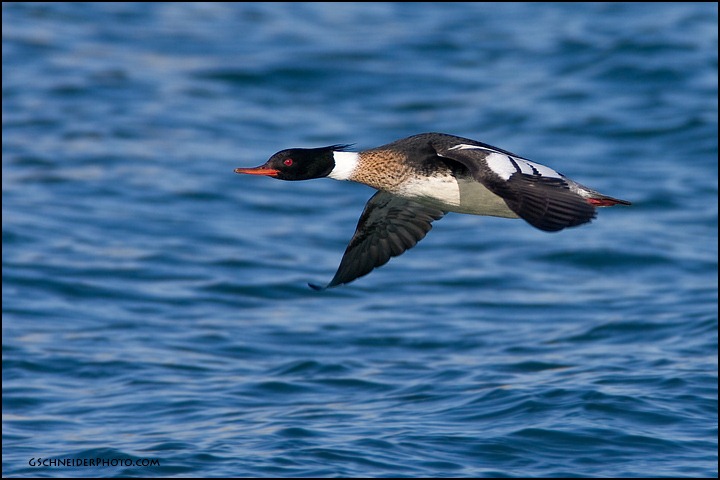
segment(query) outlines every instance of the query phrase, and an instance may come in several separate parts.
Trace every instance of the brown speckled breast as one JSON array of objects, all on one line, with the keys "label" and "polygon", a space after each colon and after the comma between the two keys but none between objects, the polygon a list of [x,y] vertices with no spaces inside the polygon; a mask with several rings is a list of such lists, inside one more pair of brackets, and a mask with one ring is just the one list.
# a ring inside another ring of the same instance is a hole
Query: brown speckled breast
[{"label": "brown speckled breast", "polygon": [[392,191],[403,182],[407,180],[408,176],[412,173],[409,167],[405,163],[406,157],[401,153],[396,151],[379,149],[365,151],[360,153],[357,167],[353,175],[352,180],[363,183],[380,190]]},{"label": "brown speckled breast", "polygon": [[405,153],[392,149],[379,148],[360,152],[358,165],[353,175],[352,180],[366,184],[374,188],[391,192],[397,190],[399,186],[410,179],[411,177],[420,173],[418,168],[417,161],[409,161]]}]

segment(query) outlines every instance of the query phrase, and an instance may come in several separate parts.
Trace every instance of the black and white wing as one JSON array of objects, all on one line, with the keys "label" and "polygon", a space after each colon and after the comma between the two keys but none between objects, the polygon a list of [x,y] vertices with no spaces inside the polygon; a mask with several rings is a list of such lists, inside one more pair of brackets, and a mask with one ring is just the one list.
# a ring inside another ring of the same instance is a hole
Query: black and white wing
[{"label": "black and white wing", "polygon": [[579,185],[550,168],[530,161],[506,151],[478,142],[449,145],[444,141],[441,145],[433,145],[439,156],[451,159],[465,166],[474,178],[503,199],[510,209],[533,226],[545,231],[556,231],[590,222],[596,215],[595,207],[571,187]]},{"label": "black and white wing", "polygon": [[432,229],[431,222],[442,218],[445,212],[410,200],[404,199],[383,191],[378,191],[367,203],[358,223],[356,230],[345,252],[335,276],[327,286],[323,287],[317,285],[309,284],[313,289],[319,290],[333,287],[350,282],[369,273],[374,269],[387,263],[391,257],[400,255],[417,244]]}]

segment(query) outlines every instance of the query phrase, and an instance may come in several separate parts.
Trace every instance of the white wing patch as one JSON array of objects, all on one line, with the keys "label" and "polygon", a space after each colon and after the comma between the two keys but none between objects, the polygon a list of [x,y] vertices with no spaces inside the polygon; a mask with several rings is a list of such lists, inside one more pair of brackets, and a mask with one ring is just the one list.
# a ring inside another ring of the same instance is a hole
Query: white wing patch
[{"label": "white wing patch", "polygon": [[472,149],[476,149],[489,151],[494,152],[495,150],[488,148],[483,147],[474,145],[462,144],[460,144],[455,146],[448,149],[449,150],[457,150]]},{"label": "white wing patch", "polygon": [[487,164],[493,172],[505,180],[509,180],[510,177],[518,171],[510,156],[498,153],[491,153],[484,158]]},{"label": "white wing patch", "polygon": [[536,175],[553,178],[563,179],[564,177],[553,169],[531,161],[501,153],[493,149],[480,146],[465,144],[460,144],[448,149],[450,150],[456,150],[475,149],[490,152],[485,158],[485,160],[492,171],[505,180],[508,180],[513,174],[518,173],[529,175]]},{"label": "white wing patch", "polygon": [[542,176],[556,178],[563,178],[563,176],[554,170],[546,166],[537,163],[522,159],[515,159],[519,164],[523,163],[527,165],[534,170],[533,174],[538,174]]}]

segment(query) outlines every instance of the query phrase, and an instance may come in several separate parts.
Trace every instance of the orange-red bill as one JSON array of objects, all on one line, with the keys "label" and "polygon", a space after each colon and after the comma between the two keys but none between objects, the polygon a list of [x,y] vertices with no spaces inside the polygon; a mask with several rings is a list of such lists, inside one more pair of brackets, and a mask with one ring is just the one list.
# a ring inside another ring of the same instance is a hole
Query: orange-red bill
[{"label": "orange-red bill", "polygon": [[269,176],[273,177],[279,175],[279,170],[260,166],[261,167],[247,168],[236,168],[233,172],[241,174],[260,175]]}]

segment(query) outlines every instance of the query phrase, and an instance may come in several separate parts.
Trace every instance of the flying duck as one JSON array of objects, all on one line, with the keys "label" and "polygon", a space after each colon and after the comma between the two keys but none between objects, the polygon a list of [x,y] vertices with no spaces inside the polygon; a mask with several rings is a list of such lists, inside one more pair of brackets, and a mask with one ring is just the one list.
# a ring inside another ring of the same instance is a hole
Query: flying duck
[{"label": "flying duck", "polygon": [[442,133],[423,133],[360,152],[348,151],[350,145],[340,144],[317,148],[295,148],[283,150],[275,154],[263,165],[252,168],[237,168],[234,173],[266,176],[291,181],[326,177],[363,183],[378,190],[367,203],[334,277],[325,287],[309,284],[313,289],[320,290],[352,282],[416,245],[430,231],[432,222],[441,218],[448,212],[522,219],[540,230],[552,232],[588,223],[596,216],[596,208],[617,205],[630,205],[630,202],[601,194],[570,179],[552,169],[505,150],[478,141]]}]

